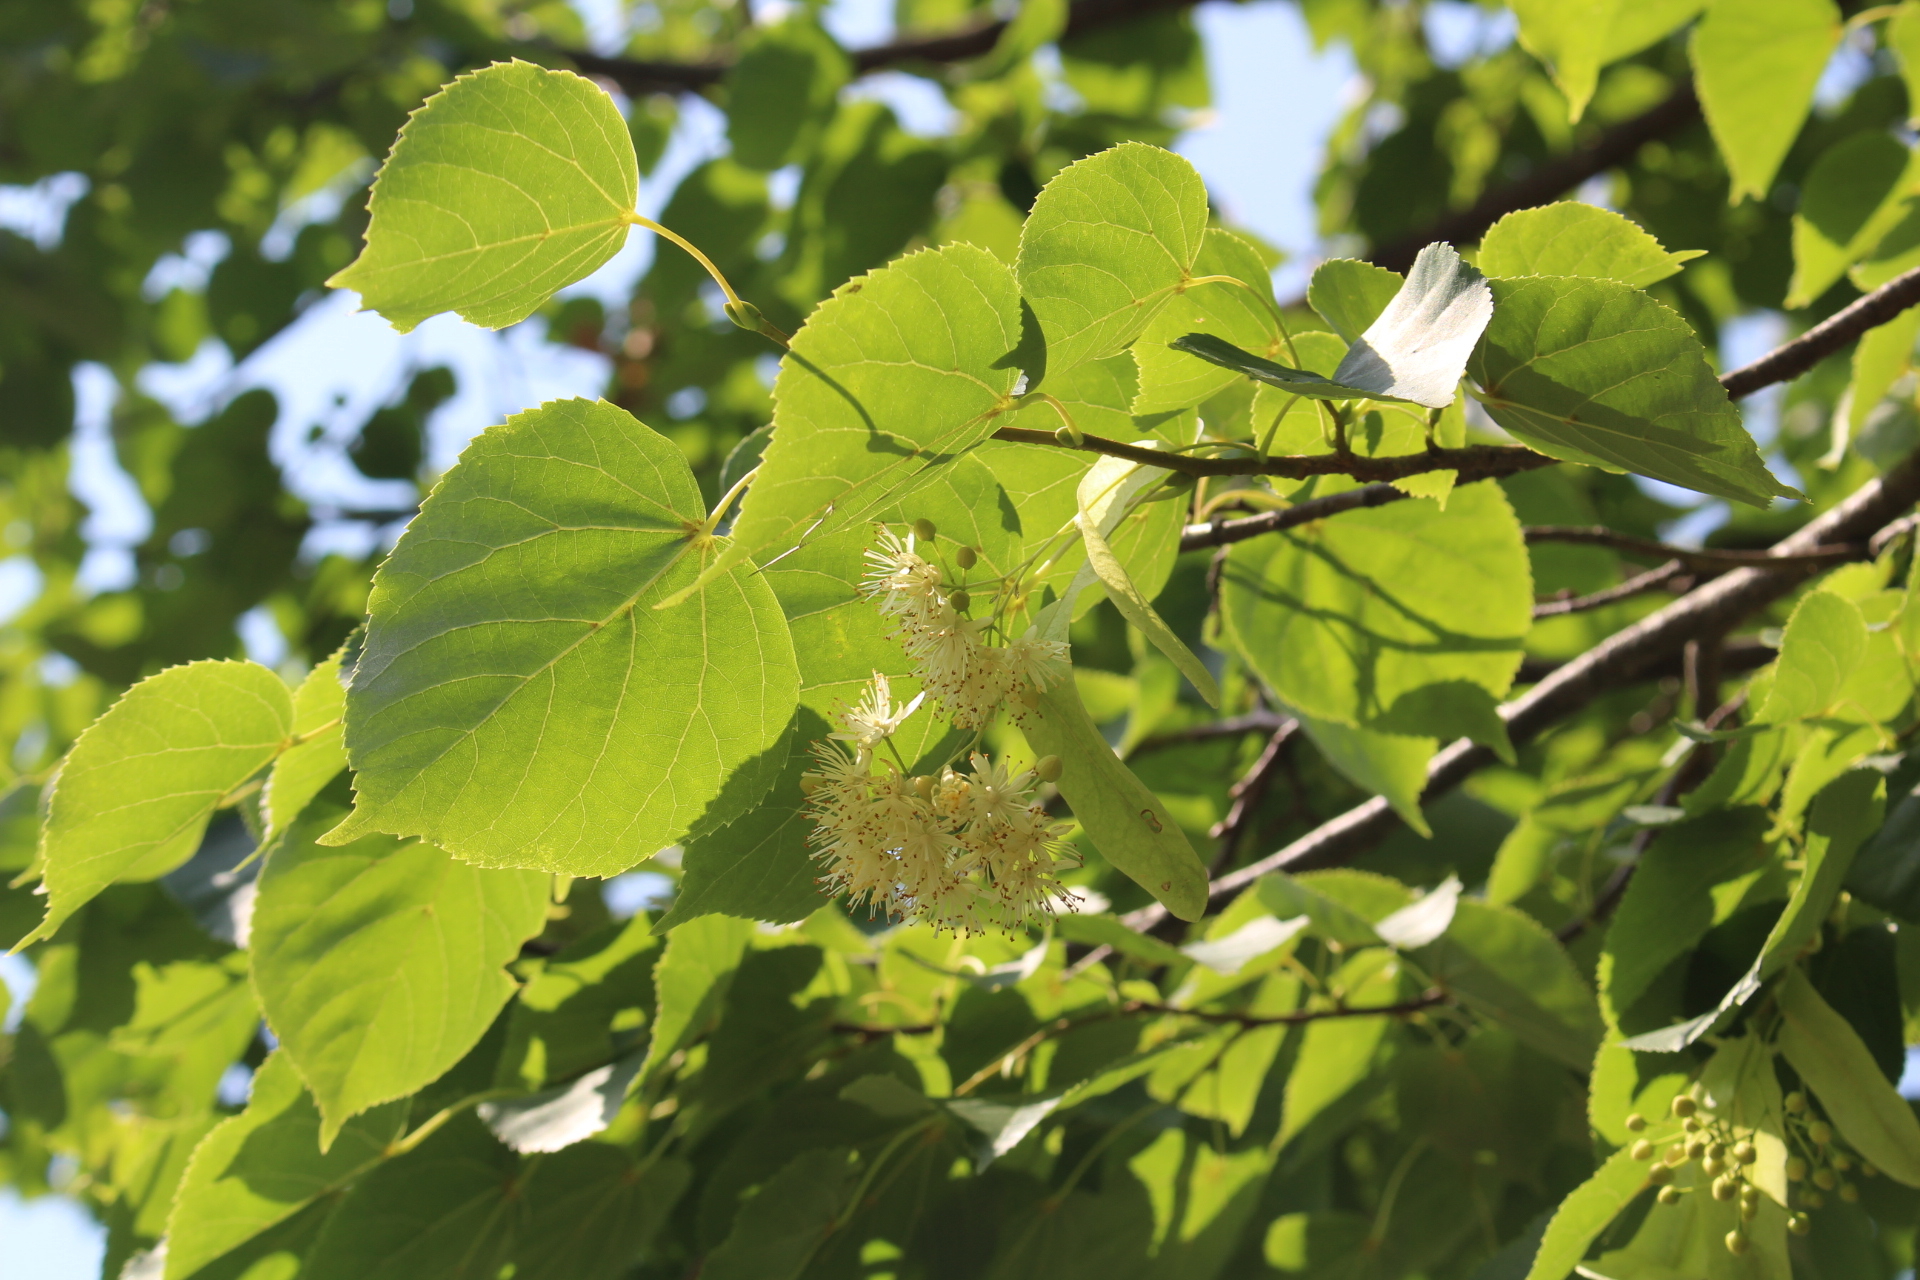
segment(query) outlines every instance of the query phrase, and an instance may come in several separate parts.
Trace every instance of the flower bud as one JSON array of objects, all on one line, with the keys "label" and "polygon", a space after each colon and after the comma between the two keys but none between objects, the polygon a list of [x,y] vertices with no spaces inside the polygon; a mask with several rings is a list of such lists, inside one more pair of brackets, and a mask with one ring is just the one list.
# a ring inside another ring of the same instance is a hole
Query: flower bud
[{"label": "flower bud", "polygon": [[1716,1177],[1712,1185],[1712,1195],[1715,1200],[1725,1202],[1734,1200],[1738,1192],[1738,1184],[1731,1178],[1726,1176]]},{"label": "flower bud", "polygon": [[1700,1162],[1703,1173],[1710,1177],[1717,1177],[1725,1172],[1726,1167],[1723,1161],[1709,1155]]},{"label": "flower bud", "polygon": [[970,546],[961,546],[955,553],[955,563],[961,570],[971,570],[978,562],[978,553]]},{"label": "flower bud", "polygon": [[803,793],[810,796],[817,792],[823,784],[823,779],[809,775],[803,775],[799,785]]},{"label": "flower bud", "polygon": [[1731,1151],[1736,1162],[1742,1165],[1751,1165],[1757,1160],[1757,1151],[1751,1142],[1743,1140],[1735,1145]]},{"label": "flower bud", "polygon": [[1708,1145],[1706,1140],[1697,1137],[1687,1144],[1686,1151],[1688,1159],[1699,1161],[1706,1158]]},{"label": "flower bud", "polygon": [[933,542],[937,536],[937,527],[934,522],[923,517],[915,520],[912,527],[916,539],[923,542]]},{"label": "flower bud", "polygon": [[1658,1193],[1656,1198],[1660,1204],[1671,1206],[1680,1203],[1683,1194],[1678,1188],[1671,1186],[1664,1186]]},{"label": "flower bud", "polygon": [[949,594],[949,602],[953,609],[959,612],[967,612],[971,606],[971,600],[970,593],[961,589],[956,589]]},{"label": "flower bud", "polygon": [[932,800],[935,788],[935,779],[929,775],[920,775],[913,778],[912,783],[915,792],[924,800]]},{"label": "flower bud", "polygon": [[1694,1115],[1697,1109],[1697,1103],[1690,1097],[1683,1095],[1673,1099],[1671,1105],[1672,1114],[1683,1119]]},{"label": "flower bud", "polygon": [[1688,1133],[1697,1133],[1702,1131],[1705,1127],[1703,1122],[1697,1117],[1688,1117],[1683,1123],[1683,1130]]},{"label": "flower bud", "polygon": [[1813,1183],[1822,1190],[1833,1190],[1838,1184],[1838,1177],[1831,1169],[1823,1167],[1815,1171],[1812,1176]]},{"label": "flower bud", "polygon": [[1725,1143],[1716,1140],[1709,1143],[1707,1154],[1712,1159],[1724,1161],[1728,1153],[1728,1149]]},{"label": "flower bud", "polygon": [[1789,1216],[1787,1224],[1789,1229],[1793,1234],[1804,1237],[1810,1233],[1811,1227],[1810,1219],[1803,1213],[1795,1213]]},{"label": "flower bud", "polygon": [[1625,1119],[1625,1127],[1629,1132],[1636,1133],[1642,1132],[1649,1126],[1644,1116],[1634,1112]]},{"label": "flower bud", "polygon": [[1063,764],[1060,757],[1056,755],[1048,755],[1040,758],[1034,766],[1034,773],[1041,781],[1050,783],[1058,781],[1062,773]]},{"label": "flower bud", "polygon": [[1757,1201],[1751,1201],[1743,1197],[1739,1204],[1739,1212],[1743,1221],[1751,1222],[1757,1216],[1758,1208]]},{"label": "flower bud", "polygon": [[1852,1167],[1852,1161],[1843,1153],[1837,1151],[1831,1154],[1830,1163],[1832,1168],[1839,1172],[1849,1171]]},{"label": "flower bud", "polygon": [[1784,1100],[1784,1105],[1787,1113],[1797,1115],[1805,1112],[1807,1108],[1807,1100],[1804,1093],[1796,1090],[1787,1094]]},{"label": "flower bud", "polygon": [[1841,1200],[1850,1203],[1857,1203],[1859,1199],[1858,1189],[1850,1182],[1841,1182],[1836,1190]]},{"label": "flower bud", "polygon": [[1818,1209],[1824,1207],[1824,1197],[1817,1192],[1809,1191],[1802,1196],[1802,1202],[1805,1207],[1811,1209]]},{"label": "flower bud", "polygon": [[1863,1177],[1872,1178],[1878,1176],[1879,1172],[1877,1167],[1868,1162],[1863,1162],[1860,1166],[1860,1172]]},{"label": "flower bud", "polygon": [[1643,1138],[1634,1143],[1631,1149],[1632,1158],[1639,1161],[1650,1160],[1655,1153],[1655,1145],[1650,1141]]},{"label": "flower bud", "polygon": [[1689,1158],[1686,1149],[1682,1146],[1676,1145],[1668,1150],[1663,1158],[1666,1166],[1675,1167],[1686,1163]]},{"label": "flower bud", "polygon": [[1831,1142],[1833,1136],[1831,1128],[1826,1122],[1816,1120],[1809,1123],[1807,1130],[1808,1137],[1815,1143],[1823,1146]]},{"label": "flower bud", "polygon": [[1792,1182],[1804,1181],[1807,1176],[1808,1168],[1806,1161],[1802,1157],[1795,1156],[1788,1158],[1785,1164],[1785,1173],[1788,1180]]},{"label": "flower bud", "polygon": [[1652,1186],[1663,1186],[1671,1182],[1675,1175],[1673,1168],[1663,1162],[1655,1165],[1649,1172],[1648,1181]]},{"label": "flower bud", "polygon": [[1748,1252],[1750,1245],[1749,1239],[1744,1230],[1737,1228],[1725,1235],[1725,1245],[1729,1252],[1737,1256],[1742,1256]]}]

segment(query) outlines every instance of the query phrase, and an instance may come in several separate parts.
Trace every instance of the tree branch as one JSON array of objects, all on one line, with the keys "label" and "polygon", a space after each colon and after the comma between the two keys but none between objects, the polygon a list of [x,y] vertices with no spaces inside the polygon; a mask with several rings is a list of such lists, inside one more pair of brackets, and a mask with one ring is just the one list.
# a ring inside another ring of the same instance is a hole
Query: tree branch
[{"label": "tree branch", "polygon": [[1092,435],[1083,436],[1078,444],[1065,443],[1049,431],[1006,427],[993,432],[994,439],[1085,451],[1125,459],[1197,477],[1272,475],[1293,480],[1328,475],[1344,475],[1365,481],[1391,481],[1442,470],[1456,470],[1464,482],[1514,473],[1553,464],[1556,460],[1529,449],[1514,446],[1474,445],[1456,449],[1431,449],[1418,454],[1377,457],[1335,453],[1270,457],[1264,460],[1254,456],[1202,458],[1132,445]]},{"label": "tree branch", "polygon": [[1915,268],[1865,295],[1807,331],[1756,360],[1721,377],[1720,381],[1732,398],[1744,397],[1766,386],[1795,378],[1867,331],[1888,322],[1920,301],[1920,268]]},{"label": "tree branch", "polygon": [[[582,72],[610,79],[630,95],[695,92],[721,83],[732,70],[733,62],[727,58],[693,62],[667,62],[603,56],[584,51],[558,50]],[[981,56],[992,50],[1008,23],[1001,19],[938,35],[902,38],[881,45],[848,51],[856,76],[914,63],[953,63]],[[1065,38],[1166,10],[1189,7],[1195,0],[1077,0],[1070,6]]]},{"label": "tree branch", "polygon": [[1272,733],[1288,724],[1294,723],[1292,719],[1271,711],[1259,710],[1247,714],[1191,726],[1142,739],[1128,755],[1132,758],[1168,747],[1223,737],[1238,736],[1253,732]]},{"label": "tree branch", "polygon": [[1620,532],[1601,526],[1524,526],[1523,535],[1527,543],[1550,542],[1605,546],[1614,549],[1700,568],[1734,568],[1760,565],[1777,566],[1802,563],[1823,566],[1861,557],[1866,551],[1864,545],[1817,547],[1800,556],[1784,556],[1765,550],[1692,549]]},{"label": "tree branch", "polygon": [[1612,125],[1563,156],[1552,160],[1514,182],[1486,192],[1470,207],[1447,215],[1416,233],[1374,248],[1367,256],[1370,262],[1404,273],[1424,246],[1437,240],[1461,245],[1474,242],[1505,214],[1551,202],[1601,173],[1628,161],[1648,142],[1670,136],[1700,119],[1700,108],[1689,80],[1662,102],[1641,115]]},{"label": "tree branch", "polygon": [[1660,588],[1686,573],[1686,566],[1676,559],[1634,576],[1615,586],[1581,596],[1541,602],[1533,607],[1532,618],[1536,620],[1591,610]]},{"label": "tree branch", "polygon": [[1209,832],[1220,844],[1209,874],[1216,874],[1232,861],[1268,791],[1273,775],[1281,763],[1283,754],[1291,741],[1300,731],[1299,720],[1289,717],[1275,728],[1260,756],[1244,776],[1229,789],[1230,807],[1228,812]]},{"label": "tree branch", "polygon": [[[1920,452],[1916,452],[1774,546],[1775,558],[1789,560],[1785,566],[1742,567],[1702,585],[1665,608],[1620,631],[1544,677],[1525,694],[1500,708],[1511,739],[1520,744],[1580,709],[1603,692],[1633,680],[1654,663],[1675,659],[1689,638],[1705,633],[1724,633],[1744,617],[1787,594],[1816,568],[1792,559],[1837,542],[1866,542],[1875,531],[1900,518],[1920,497]],[[1375,797],[1314,829],[1280,850],[1213,882],[1208,896],[1215,902],[1229,900],[1262,876],[1277,870],[1296,871],[1338,865],[1358,855],[1401,823],[1385,799]],[[1422,803],[1432,801],[1496,758],[1491,750],[1461,739],[1440,750],[1429,765]],[[1124,917],[1129,927],[1143,931],[1166,917],[1165,908],[1156,903]]]}]

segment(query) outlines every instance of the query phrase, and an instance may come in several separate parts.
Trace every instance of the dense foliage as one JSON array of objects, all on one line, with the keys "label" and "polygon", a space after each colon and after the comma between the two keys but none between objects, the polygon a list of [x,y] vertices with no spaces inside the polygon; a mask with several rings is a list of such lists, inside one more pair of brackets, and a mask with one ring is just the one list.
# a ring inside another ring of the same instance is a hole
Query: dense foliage
[{"label": "dense foliage", "polygon": [[[1316,40],[1348,44],[1367,77],[1322,169],[1323,230],[1355,255],[1320,263],[1302,300],[1274,296],[1274,252],[1220,219],[1197,172],[1164,146],[1208,96],[1203,47],[1177,4],[1028,0],[1010,17],[946,0],[899,0],[900,43],[845,51],[806,7],[769,19],[697,0],[651,5],[623,56],[590,55],[571,8],[473,1],[90,3],[0,13],[0,177],[85,182],[59,237],[0,236],[0,520],[43,585],[0,633],[8,789],[0,803],[0,939],[31,961],[38,985],[0,1045],[4,1182],[81,1196],[109,1228],[108,1276],[260,1280],[460,1277],[973,1278],[1887,1279],[1913,1264],[1920,1205],[1920,1117],[1894,1089],[1920,1018],[1920,569],[1912,511],[1920,496],[1920,186],[1912,178],[1920,3],[1843,12],[1829,0],[1527,0],[1515,45],[1441,64],[1418,4],[1301,0]],[[607,398],[532,405],[474,438],[444,475],[423,474],[425,422],[453,388],[428,369],[335,450],[426,495],[384,558],[303,555],[311,521],[267,447],[278,407],[258,391],[182,424],[137,379],[214,341],[244,356],[332,285],[404,330],[445,311],[490,328],[530,321],[613,359]],[[155,516],[128,589],[81,590],[82,512],[67,491],[77,362],[118,379],[111,438]],[[635,206],[686,92],[726,108],[729,152],[686,177],[657,221]],[[915,136],[848,83],[892,65],[939,85],[957,114],[949,137]],[[663,243],[624,316],[558,293],[647,233]],[[1779,310],[1799,334],[1747,369],[1716,372],[1724,325]],[[156,262],[207,230],[228,244],[204,287],[145,288]],[[673,876],[671,903],[616,921],[599,882],[643,865]],[[239,659],[236,618],[264,604],[292,647],[282,671]],[[1681,490],[1713,499],[1704,547],[1664,543]],[[1780,383],[1764,453],[1738,401]],[[1858,74],[1813,102],[1842,41]]]}]

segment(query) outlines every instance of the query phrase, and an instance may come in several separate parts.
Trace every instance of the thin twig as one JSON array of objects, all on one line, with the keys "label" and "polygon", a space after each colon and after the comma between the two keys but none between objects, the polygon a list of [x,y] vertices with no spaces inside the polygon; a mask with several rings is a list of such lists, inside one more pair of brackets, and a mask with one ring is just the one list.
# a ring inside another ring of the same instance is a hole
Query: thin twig
[{"label": "thin twig", "polygon": [[1229,791],[1230,807],[1227,813],[1208,833],[1219,842],[1219,849],[1209,870],[1209,875],[1217,875],[1232,862],[1255,814],[1263,802],[1273,776],[1288,745],[1300,730],[1299,720],[1289,717],[1275,728],[1259,757],[1248,771]]},{"label": "thin twig", "polygon": [[1221,720],[1195,725],[1142,739],[1129,754],[1129,759],[1165,748],[1224,737],[1240,736],[1253,732],[1271,733],[1293,722],[1291,718],[1266,710],[1258,710]]},{"label": "thin twig", "polygon": [[1077,443],[1063,442],[1052,432],[1023,428],[999,428],[992,437],[999,440],[1079,450],[1121,458],[1193,476],[1274,476],[1298,479],[1341,474],[1365,481],[1392,481],[1443,470],[1460,472],[1460,482],[1511,474],[1553,464],[1557,460],[1523,447],[1494,445],[1473,445],[1455,449],[1434,449],[1415,454],[1375,457],[1337,453],[1269,457],[1264,459],[1248,454],[1232,457],[1196,457],[1147,448],[1092,435],[1083,435]]},{"label": "thin twig", "polygon": [[1617,531],[1601,526],[1524,526],[1522,532],[1526,543],[1551,542],[1602,546],[1655,559],[1674,560],[1693,568],[1736,568],[1756,565],[1777,566],[1802,563],[1824,565],[1862,557],[1864,548],[1858,545],[1818,547],[1798,556],[1777,556],[1766,550],[1736,550],[1684,547]]},{"label": "thin twig", "polygon": [[1635,576],[1615,586],[1582,596],[1543,601],[1534,606],[1532,616],[1534,620],[1586,611],[1664,587],[1687,573],[1687,567],[1678,560],[1671,561]]}]

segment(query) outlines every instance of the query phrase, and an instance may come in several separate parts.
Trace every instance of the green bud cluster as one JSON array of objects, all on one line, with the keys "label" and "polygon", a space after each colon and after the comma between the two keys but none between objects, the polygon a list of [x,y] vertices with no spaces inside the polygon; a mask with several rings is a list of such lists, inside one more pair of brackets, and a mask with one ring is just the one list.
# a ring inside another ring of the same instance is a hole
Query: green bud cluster
[{"label": "green bud cluster", "polygon": [[[1737,1133],[1729,1122],[1712,1114],[1712,1103],[1697,1084],[1693,1089],[1671,1101],[1671,1115],[1681,1122],[1678,1133],[1670,1139],[1663,1154],[1655,1141],[1641,1137],[1629,1148],[1635,1160],[1658,1160],[1649,1174],[1648,1183],[1658,1188],[1656,1199],[1660,1205],[1678,1205],[1686,1191],[1672,1184],[1679,1166],[1697,1162],[1709,1193],[1718,1202],[1736,1204],[1742,1223],[1751,1222],[1758,1214],[1762,1192],[1750,1180],[1752,1167],[1758,1162],[1758,1150],[1750,1139]],[[1750,1240],[1744,1225],[1726,1234],[1724,1242],[1728,1251],[1738,1256],[1750,1249]],[[1627,1118],[1626,1127],[1630,1133],[1642,1133],[1649,1127],[1646,1118],[1636,1113]]]},{"label": "green bud cluster", "polygon": [[[1795,1197],[1799,1210],[1816,1210],[1825,1206],[1827,1193],[1851,1204],[1859,1200],[1858,1186],[1843,1175],[1854,1173],[1863,1178],[1877,1176],[1877,1169],[1836,1146],[1832,1125],[1815,1115],[1805,1093],[1797,1090],[1784,1097],[1788,1141],[1799,1151],[1786,1160],[1786,1177],[1796,1186]],[[1788,1227],[1800,1235],[1811,1229],[1804,1211],[1791,1216]]]}]

